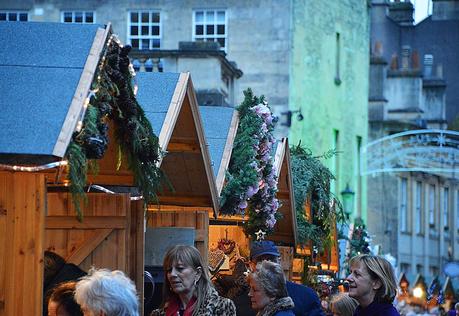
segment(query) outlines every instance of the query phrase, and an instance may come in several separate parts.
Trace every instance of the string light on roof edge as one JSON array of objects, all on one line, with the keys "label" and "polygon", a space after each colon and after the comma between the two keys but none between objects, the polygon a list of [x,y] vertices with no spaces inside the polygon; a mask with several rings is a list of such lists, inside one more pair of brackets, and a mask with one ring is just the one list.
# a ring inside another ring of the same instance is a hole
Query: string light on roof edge
[{"label": "string light on roof edge", "polygon": [[0,164],[0,169],[13,171],[32,172],[36,172],[44,170],[51,169],[57,167],[69,165],[67,160],[63,160],[61,161],[55,162],[43,165],[37,166],[26,166],[16,165]]}]

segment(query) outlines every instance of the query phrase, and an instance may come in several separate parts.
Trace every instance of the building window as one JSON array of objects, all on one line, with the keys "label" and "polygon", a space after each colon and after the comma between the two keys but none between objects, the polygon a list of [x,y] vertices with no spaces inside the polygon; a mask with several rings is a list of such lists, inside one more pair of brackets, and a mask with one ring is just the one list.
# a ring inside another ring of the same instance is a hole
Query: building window
[{"label": "building window", "polygon": [[446,232],[449,228],[449,188],[446,188],[445,186],[443,193],[443,223],[444,229]]},{"label": "building window", "polygon": [[422,196],[422,183],[418,181],[416,182],[415,191],[415,204],[414,202],[415,207],[416,233],[419,234],[423,233],[423,227]]},{"label": "building window", "polygon": [[430,272],[429,270],[431,276],[435,276],[434,277],[439,275],[439,268],[436,266],[430,266],[429,268]]},{"label": "building window", "polygon": [[404,275],[410,274],[410,264],[408,263],[401,263],[400,267],[401,271],[402,272],[406,274]]},{"label": "building window", "polygon": [[218,42],[222,50],[226,50],[227,44],[227,30],[226,11],[222,10],[195,10],[193,17],[193,41],[209,41]]},{"label": "building window", "polygon": [[435,206],[436,202],[435,189],[435,185],[429,185],[429,205],[428,203],[429,224],[430,228],[435,228]]},{"label": "building window", "polygon": [[401,231],[403,232],[407,232],[408,230],[408,224],[407,201],[407,181],[406,177],[401,179],[400,192],[400,202],[399,206],[400,212],[400,219]]},{"label": "building window", "polygon": [[77,23],[90,24],[95,23],[95,12],[91,11],[64,11],[62,12],[61,13],[61,22],[68,23]]},{"label": "building window", "polygon": [[357,212],[357,214],[362,214],[361,206],[362,204],[362,178],[360,174],[361,163],[360,154],[361,149],[362,145],[362,137],[357,135],[356,140],[356,173],[357,181],[356,192],[356,196],[355,200],[356,206],[355,208]]},{"label": "building window", "polygon": [[423,274],[423,265],[421,264],[416,264],[416,273],[419,274]]},{"label": "building window", "polygon": [[132,11],[128,13],[128,42],[133,48],[144,49],[160,49],[161,45],[161,25],[160,12],[148,10],[148,11],[143,10],[141,11]]},{"label": "building window", "polygon": [[340,54],[341,56],[340,49],[341,51],[340,45],[341,47],[340,38],[340,33],[336,33],[336,42],[335,61],[335,76],[334,80],[336,85],[340,85],[341,84],[340,73],[340,58],[341,60]]},{"label": "building window", "polygon": [[26,11],[0,11],[0,21],[28,21],[28,12]]}]

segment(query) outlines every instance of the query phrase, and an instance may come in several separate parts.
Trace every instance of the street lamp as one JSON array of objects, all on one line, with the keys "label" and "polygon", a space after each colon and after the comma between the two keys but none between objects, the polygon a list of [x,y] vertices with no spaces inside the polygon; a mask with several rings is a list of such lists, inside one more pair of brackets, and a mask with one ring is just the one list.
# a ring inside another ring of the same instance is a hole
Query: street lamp
[{"label": "street lamp", "polygon": [[341,192],[343,204],[343,209],[346,216],[346,219],[350,219],[349,218],[352,213],[354,205],[354,200],[355,192],[350,189],[349,184],[347,184],[345,189]]}]

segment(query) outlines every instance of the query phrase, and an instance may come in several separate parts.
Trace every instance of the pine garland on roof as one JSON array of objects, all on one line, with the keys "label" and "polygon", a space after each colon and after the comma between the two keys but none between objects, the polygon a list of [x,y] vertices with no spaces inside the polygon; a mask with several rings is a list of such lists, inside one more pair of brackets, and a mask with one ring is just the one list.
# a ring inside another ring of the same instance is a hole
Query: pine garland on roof
[{"label": "pine garland on roof", "polygon": [[66,154],[69,161],[68,179],[70,180],[70,190],[77,215],[81,221],[82,217],[80,202],[86,198],[84,188],[87,184],[87,173],[91,160],[102,158],[108,145],[108,119],[115,121],[115,134],[120,147],[120,161],[122,151],[127,154],[128,167],[133,173],[136,186],[140,189],[146,203],[156,202],[156,192],[161,189],[162,171],[156,166],[163,154],[159,146],[159,141],[142,109],[136,100],[133,90],[132,81],[133,70],[130,65],[128,54],[131,48],[130,46],[121,46],[112,35],[108,42],[100,62],[99,67],[92,85],[86,112],[81,130],[74,133]]},{"label": "pine garland on roof", "polygon": [[[308,149],[302,147],[301,143],[290,148],[291,156],[291,163],[296,209],[299,243],[306,246],[311,241],[320,251],[331,248],[333,241],[333,227],[336,222],[344,222],[345,218],[341,205],[339,201],[330,190],[330,182],[335,178],[328,168],[323,165],[319,159],[320,157],[328,158],[335,154],[332,150],[319,157],[314,157]],[[310,198],[312,218],[307,218],[304,210],[304,206],[308,197]]]},{"label": "pine garland on roof", "polygon": [[248,218],[244,225],[244,231],[246,235],[255,238],[255,233],[261,230],[267,233],[271,233],[279,216],[277,212],[279,203],[276,197],[277,187],[277,179],[275,170],[273,166],[273,156],[272,149],[275,141],[272,134],[274,127],[273,116],[263,96],[259,98],[253,95],[252,91],[249,89],[244,92],[245,99],[237,109],[239,113],[240,121],[237,134],[234,143],[230,162],[226,177],[227,182],[221,193],[221,213],[225,215],[247,215]]}]

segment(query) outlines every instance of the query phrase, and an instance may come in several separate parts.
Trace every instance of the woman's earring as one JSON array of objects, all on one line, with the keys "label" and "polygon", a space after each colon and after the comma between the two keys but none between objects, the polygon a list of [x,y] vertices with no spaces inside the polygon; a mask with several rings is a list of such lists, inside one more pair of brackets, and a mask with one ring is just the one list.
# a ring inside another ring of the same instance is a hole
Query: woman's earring
[{"label": "woman's earring", "polygon": [[194,284],[194,286],[196,286],[198,282],[198,279],[195,279]]}]

